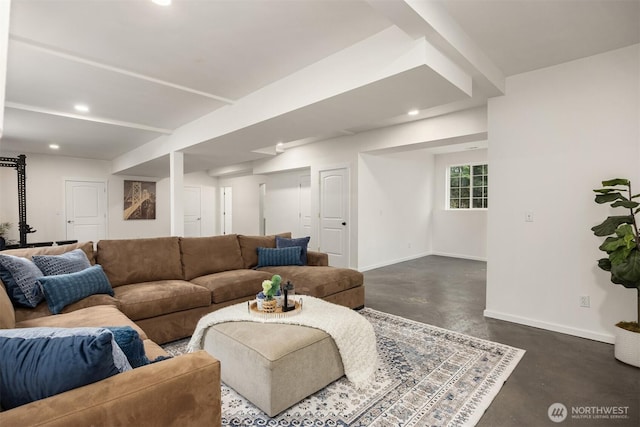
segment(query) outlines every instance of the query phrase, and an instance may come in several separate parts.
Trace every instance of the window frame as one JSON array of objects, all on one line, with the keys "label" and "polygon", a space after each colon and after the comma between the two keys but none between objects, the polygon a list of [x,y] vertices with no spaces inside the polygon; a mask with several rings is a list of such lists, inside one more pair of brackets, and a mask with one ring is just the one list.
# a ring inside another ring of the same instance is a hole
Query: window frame
[{"label": "window frame", "polygon": [[[473,207],[473,178],[474,176],[472,171],[474,166],[487,166],[487,190],[488,188],[488,179],[489,173],[488,169],[489,163],[485,161],[473,162],[457,164],[451,164],[447,166],[446,171],[445,194],[445,210],[452,211],[485,211],[489,209],[488,207],[482,207],[480,208]],[[470,169],[470,173],[469,199],[469,208],[463,207],[455,208],[451,207],[451,169],[455,167],[466,167],[467,165]],[[488,206],[488,194],[487,196],[487,206]]]}]

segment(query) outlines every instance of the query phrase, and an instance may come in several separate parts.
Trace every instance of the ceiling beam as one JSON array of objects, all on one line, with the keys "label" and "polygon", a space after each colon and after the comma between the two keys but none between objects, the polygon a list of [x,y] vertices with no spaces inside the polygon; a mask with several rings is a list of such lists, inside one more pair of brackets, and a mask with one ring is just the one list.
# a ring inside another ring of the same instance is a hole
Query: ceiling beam
[{"label": "ceiling beam", "polygon": [[366,0],[370,5],[383,14],[398,27],[411,37],[415,39],[425,37],[427,41],[468,72],[487,96],[494,96],[503,95],[505,90],[505,75],[486,55],[453,19],[438,2],[419,0],[400,0],[396,1],[380,0]]},{"label": "ceiling beam", "polygon": [[219,101],[228,105],[234,104],[234,100],[170,82],[121,68],[112,66],[75,55],[63,52],[60,50],[16,35],[10,34],[9,37],[12,43],[16,43],[41,52],[64,59],[113,72],[167,87]]},{"label": "ceiling beam", "polygon": [[98,123],[111,125],[153,132],[168,135],[174,132],[170,129],[166,129],[148,126],[141,124],[128,122],[93,116],[81,115],[28,105],[11,102],[5,102],[5,108],[8,108],[62,117],[93,122]]}]

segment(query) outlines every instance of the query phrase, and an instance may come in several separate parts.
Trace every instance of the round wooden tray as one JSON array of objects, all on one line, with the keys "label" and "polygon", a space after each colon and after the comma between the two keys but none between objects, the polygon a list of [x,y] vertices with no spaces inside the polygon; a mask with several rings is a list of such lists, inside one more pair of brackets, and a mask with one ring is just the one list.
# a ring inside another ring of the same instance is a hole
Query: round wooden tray
[{"label": "round wooden tray", "polygon": [[294,315],[299,313],[302,309],[302,300],[298,301],[293,300],[289,299],[289,305],[295,304],[295,309],[285,312],[282,311],[282,307],[277,307],[274,312],[265,312],[258,309],[256,300],[251,301],[248,303],[248,307],[249,313],[253,315],[267,318],[278,317],[284,317]]}]

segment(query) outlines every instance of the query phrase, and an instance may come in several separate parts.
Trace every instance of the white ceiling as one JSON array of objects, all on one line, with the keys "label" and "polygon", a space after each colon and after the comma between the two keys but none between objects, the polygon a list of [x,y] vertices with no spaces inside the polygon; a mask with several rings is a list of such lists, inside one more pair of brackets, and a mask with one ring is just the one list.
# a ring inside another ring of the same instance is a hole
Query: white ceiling
[{"label": "white ceiling", "polygon": [[[417,44],[422,37],[440,47],[445,38],[445,55],[458,46],[445,33],[419,13],[421,0],[343,0],[339,1],[317,0],[175,0],[170,7],[160,7],[147,0],[59,0],[55,1],[13,0],[11,4],[4,125],[0,153],[42,153],[117,161],[128,165],[115,171],[140,176],[167,176],[169,161],[164,145],[177,143],[185,154],[185,171],[205,170],[263,158],[278,140],[291,146],[329,136],[354,133],[486,103],[484,92],[476,89],[478,71],[455,55],[448,55],[456,65],[438,69],[438,64],[415,56],[426,48]],[[467,37],[505,76],[525,72],[640,42],[640,0],[556,0],[546,1],[440,0],[428,3],[443,10],[451,20],[447,28]],[[464,81],[451,78],[460,72],[474,76],[474,96],[465,89]],[[158,154],[139,161],[125,161],[142,147]],[[432,29],[417,36],[406,15]],[[270,98],[260,95],[277,86],[298,90],[283,90]],[[75,112],[72,105],[81,102],[91,106],[88,113]],[[338,67],[320,66],[330,58],[342,58]],[[419,108],[418,116],[406,116],[407,109]],[[56,142],[61,148],[53,153],[47,146]],[[256,119],[244,119],[243,112],[253,112]],[[200,125],[198,133],[186,132]]]}]

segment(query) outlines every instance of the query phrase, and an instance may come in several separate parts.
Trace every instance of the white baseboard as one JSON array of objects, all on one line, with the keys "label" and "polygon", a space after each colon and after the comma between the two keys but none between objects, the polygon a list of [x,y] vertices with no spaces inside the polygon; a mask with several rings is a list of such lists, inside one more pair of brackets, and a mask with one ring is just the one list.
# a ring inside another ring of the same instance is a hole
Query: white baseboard
[{"label": "white baseboard", "polygon": [[484,310],[484,316],[495,319],[507,321],[524,325],[580,337],[611,344],[614,344],[615,340],[614,335],[601,333],[567,326],[523,317],[489,310]]},{"label": "white baseboard", "polygon": [[431,255],[435,255],[448,257],[465,259],[481,261],[487,261],[487,257],[480,257],[468,255],[458,254],[447,253],[443,252],[435,251],[431,253]]},{"label": "white baseboard", "polygon": [[423,253],[412,255],[408,257],[386,261],[382,263],[367,266],[358,268],[358,271],[363,272],[379,268],[384,267],[402,262],[408,261],[424,257],[433,254],[430,252]]}]

